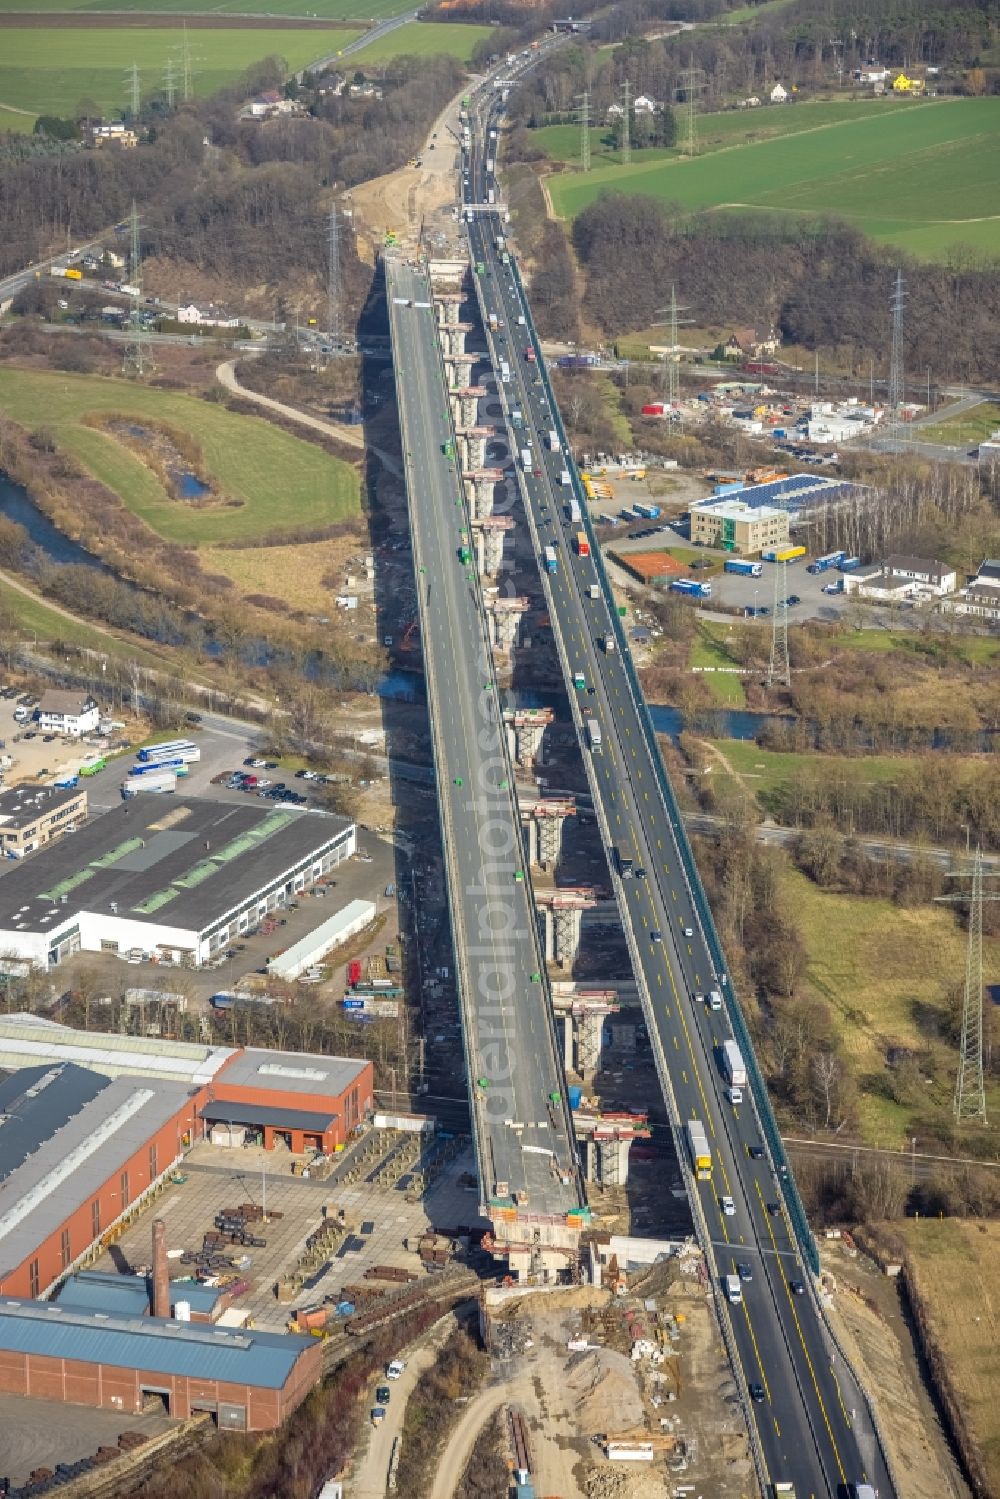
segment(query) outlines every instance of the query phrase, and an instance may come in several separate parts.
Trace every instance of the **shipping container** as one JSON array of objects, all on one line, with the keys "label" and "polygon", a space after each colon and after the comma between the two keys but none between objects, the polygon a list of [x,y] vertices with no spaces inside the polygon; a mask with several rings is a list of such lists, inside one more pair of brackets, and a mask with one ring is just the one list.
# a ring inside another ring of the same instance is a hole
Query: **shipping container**
[{"label": "shipping container", "polygon": [[201,757],[200,747],[191,740],[176,740],[143,747],[137,753],[137,760],[146,765],[161,765],[169,761],[181,761],[185,763],[197,763]]},{"label": "shipping container", "polygon": [[762,560],[769,562],[793,562],[806,554],[806,548],[802,546],[789,545],[781,548],[770,548],[762,552]]},{"label": "shipping container", "polygon": [[861,565],[859,556],[844,558],[838,565],[839,570],[842,574],[854,571]]},{"label": "shipping container", "polygon": [[579,557],[585,558],[590,556],[590,544],[585,532],[581,531],[576,533],[575,540],[576,550]]},{"label": "shipping container", "polygon": [[841,549],[817,558],[807,566],[807,571],[812,574],[820,574],[839,564],[847,554]]}]

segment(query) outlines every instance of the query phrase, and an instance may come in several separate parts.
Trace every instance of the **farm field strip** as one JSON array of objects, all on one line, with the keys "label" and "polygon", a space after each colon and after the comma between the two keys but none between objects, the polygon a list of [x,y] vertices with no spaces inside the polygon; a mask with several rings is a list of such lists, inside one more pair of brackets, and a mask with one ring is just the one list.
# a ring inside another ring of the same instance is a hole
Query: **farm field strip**
[{"label": "farm field strip", "polygon": [[352,63],[367,64],[382,62],[400,56],[430,56],[438,54],[450,55],[460,61],[468,61],[476,44],[491,34],[490,26],[454,23],[423,23],[415,21],[399,27],[352,54]]},{"label": "farm field strip", "polygon": [[[80,99],[91,98],[109,114],[122,108],[127,98],[126,71],[137,63],[144,88],[160,90],[167,59],[178,57],[183,35],[180,24],[157,26],[102,26],[89,30],[77,24],[63,28],[56,25],[2,27],[0,33],[0,100],[3,104],[58,115],[72,113]],[[233,27],[222,29],[199,29],[188,32],[196,94],[206,95],[218,90],[266,55],[279,54],[293,72],[341,50],[363,32],[340,29]]]}]

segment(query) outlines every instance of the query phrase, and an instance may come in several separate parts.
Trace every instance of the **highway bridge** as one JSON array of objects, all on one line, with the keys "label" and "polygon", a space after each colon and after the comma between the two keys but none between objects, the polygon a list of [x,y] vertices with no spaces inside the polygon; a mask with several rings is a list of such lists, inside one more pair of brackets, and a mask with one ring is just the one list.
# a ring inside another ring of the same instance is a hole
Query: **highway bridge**
[{"label": "highway bridge", "polygon": [[[503,210],[489,203],[500,188],[486,162],[494,157],[499,108],[493,88],[483,87],[471,100],[475,126],[464,163],[465,220],[475,284],[494,369],[510,369],[497,386],[506,414],[519,406],[524,426],[512,435],[512,451],[531,451],[516,467],[526,517],[540,565],[546,548],[556,551],[556,571],[540,566],[544,591],[653,1048],[700,1239],[712,1277],[719,1317],[750,1424],[761,1483],[792,1482],[797,1496],[840,1496],[861,1480],[873,1483],[882,1499],[894,1492],[884,1453],[863,1389],[834,1341],[819,1298],[816,1250],[797,1195],[672,791],[669,787],[549,381],[524,289],[508,244]],[[748,1062],[751,1086],[733,1103],[720,1068],[721,1043],[735,1034]],[[710,1142],[711,1172],[694,1173],[686,1148],[685,1123],[702,1120]],[[740,1300],[729,1303],[721,1290],[726,1275],[740,1276]],[[584,520],[570,523],[566,501],[578,498]],[[599,725],[600,748],[587,730],[587,719]],[[545,435],[554,428],[559,444],[552,450]]]},{"label": "highway bridge", "polygon": [[387,296],[409,504],[421,634],[448,892],[482,1202],[512,1272],[552,1280],[576,1263],[580,1231],[588,1218],[569,1113],[531,887],[526,876],[518,807],[479,581],[471,559],[471,523],[454,455],[455,437],[428,270],[392,256],[386,258]]}]

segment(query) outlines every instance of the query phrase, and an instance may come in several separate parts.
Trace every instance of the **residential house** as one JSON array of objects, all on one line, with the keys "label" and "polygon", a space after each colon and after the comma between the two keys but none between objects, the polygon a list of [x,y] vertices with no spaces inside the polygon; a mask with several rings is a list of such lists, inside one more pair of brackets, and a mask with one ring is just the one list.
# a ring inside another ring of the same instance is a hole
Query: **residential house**
[{"label": "residential house", "polygon": [[302,111],[298,102],[287,98],[277,90],[268,90],[251,100],[241,111],[241,118],[258,120],[291,115]]},{"label": "residential house", "polygon": [[954,593],[958,585],[958,573],[945,562],[939,562],[937,558],[915,557],[906,557],[895,554],[886,558],[883,566],[887,572],[898,573],[901,578],[908,578],[920,587],[940,596],[945,593]]},{"label": "residential house", "polygon": [[778,332],[772,325],[757,327],[743,327],[735,329],[723,346],[723,354],[726,359],[740,360],[747,359],[759,359],[767,355],[773,355],[780,347],[781,340]]},{"label": "residential house", "polygon": [[643,94],[638,94],[633,101],[633,110],[636,115],[652,115],[661,112],[662,106],[659,102],[652,98]]},{"label": "residential house", "polygon": [[76,737],[93,732],[97,728],[100,718],[100,710],[95,699],[88,694],[70,690],[50,689],[43,694],[36,713],[39,728],[44,731]]},{"label": "residential house", "polygon": [[240,327],[240,319],[226,314],[212,304],[205,307],[192,303],[178,306],[176,318],[179,323],[229,328]]},{"label": "residential house", "polygon": [[761,106],[761,99],[757,96],[749,96],[740,101],[740,108],[756,108]]},{"label": "residential house", "polygon": [[789,95],[789,91],[779,82],[774,85],[770,92],[769,97],[771,104],[777,104],[787,102]]},{"label": "residential house", "polygon": [[106,124],[101,124],[91,127],[90,136],[90,142],[93,147],[98,148],[107,145],[120,149],[132,149],[138,146],[138,135],[134,130],[126,126],[121,122],[111,122]]},{"label": "residential house", "polygon": [[976,576],[953,598],[946,601],[942,607],[951,612],[970,616],[992,622],[1000,622],[1000,560],[986,560],[981,565]]},{"label": "residential house", "polygon": [[381,87],[369,81],[350,85],[348,92],[351,97],[358,98],[373,98],[380,101],[383,97],[383,91]]},{"label": "residential house", "polygon": [[923,79],[912,78],[901,72],[893,82],[892,88],[895,93],[912,95],[922,93],[926,87]]}]

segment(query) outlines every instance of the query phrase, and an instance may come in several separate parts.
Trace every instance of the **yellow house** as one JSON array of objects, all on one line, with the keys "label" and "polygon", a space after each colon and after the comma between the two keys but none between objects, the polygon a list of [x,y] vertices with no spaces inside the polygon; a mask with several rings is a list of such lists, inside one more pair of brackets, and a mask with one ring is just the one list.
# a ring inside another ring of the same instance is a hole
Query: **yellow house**
[{"label": "yellow house", "polygon": [[902,94],[913,94],[923,92],[925,85],[924,80],[909,78],[902,71],[892,84],[893,91]]}]

